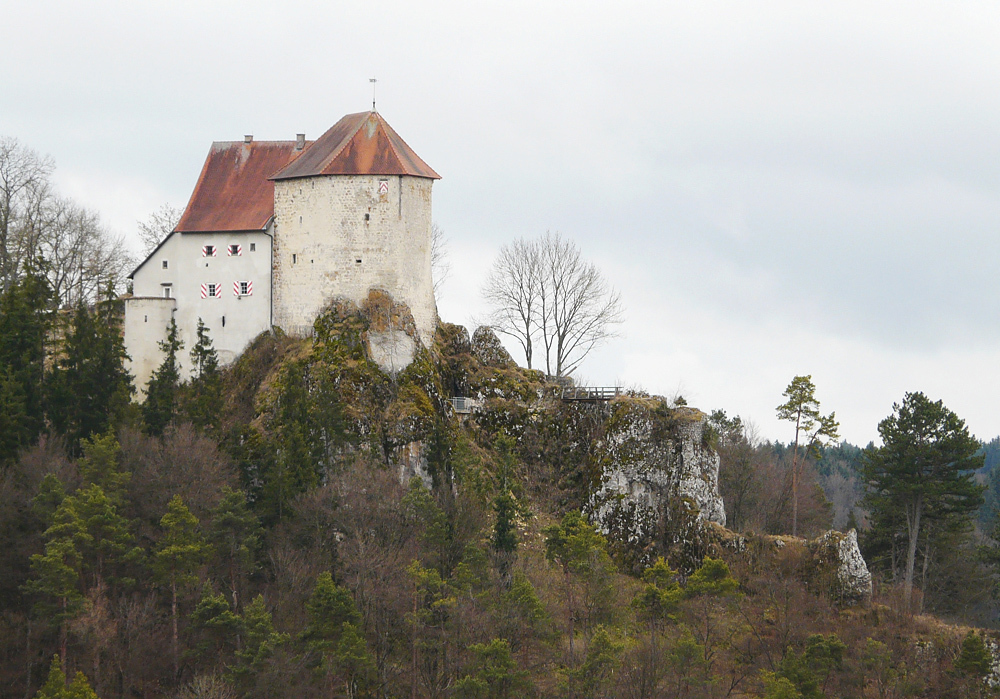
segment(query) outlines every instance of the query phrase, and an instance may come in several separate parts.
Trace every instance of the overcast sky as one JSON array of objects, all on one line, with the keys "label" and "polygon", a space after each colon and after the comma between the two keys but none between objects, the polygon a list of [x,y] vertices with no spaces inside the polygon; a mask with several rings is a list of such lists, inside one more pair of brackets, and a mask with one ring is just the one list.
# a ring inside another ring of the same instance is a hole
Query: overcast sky
[{"label": "overcast sky", "polygon": [[1000,4],[984,2],[689,2],[679,3],[411,2],[98,2],[22,2],[5,7],[0,66],[0,132],[55,158],[59,191],[100,212],[108,226],[135,239],[136,223],[164,203],[185,206],[212,140],[317,137],[344,114],[370,108],[370,77],[378,77],[378,111],[443,178],[434,187],[434,218],[448,235],[452,272],[437,303],[443,320],[467,324],[486,313],[478,289],[500,244],[557,230],[575,241],[622,293],[628,316],[620,337],[592,355],[581,370],[588,383],[637,387],[751,419],[768,439],[791,440],[791,428],[773,417],[784,388],[796,374],[812,374],[824,413],[835,409],[844,438],[862,445],[877,438],[877,424],[909,390],[944,400],[982,439],[1000,435],[996,388],[1000,383],[1000,89]]}]

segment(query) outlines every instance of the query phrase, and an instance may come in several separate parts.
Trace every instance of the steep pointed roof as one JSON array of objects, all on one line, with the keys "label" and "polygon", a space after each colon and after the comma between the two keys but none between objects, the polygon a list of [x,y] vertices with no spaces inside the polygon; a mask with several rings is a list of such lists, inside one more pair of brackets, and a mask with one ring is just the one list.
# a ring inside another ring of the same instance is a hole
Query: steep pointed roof
[{"label": "steep pointed roof", "polygon": [[299,158],[272,176],[271,181],[323,175],[407,175],[440,180],[440,176],[431,168],[409,147],[376,111],[348,114],[316,140]]},{"label": "steep pointed roof", "polygon": [[265,229],[274,214],[274,184],[268,178],[307,151],[297,150],[295,141],[214,142],[189,202],[175,230],[182,232],[248,231]]}]

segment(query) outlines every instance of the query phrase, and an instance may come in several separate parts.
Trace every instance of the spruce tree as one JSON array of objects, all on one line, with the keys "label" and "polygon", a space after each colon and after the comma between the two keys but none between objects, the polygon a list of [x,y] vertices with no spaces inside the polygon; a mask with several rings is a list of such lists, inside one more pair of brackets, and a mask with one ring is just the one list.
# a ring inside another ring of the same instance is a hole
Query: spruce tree
[{"label": "spruce tree", "polygon": [[183,347],[183,343],[180,339],[175,319],[172,316],[165,339],[159,343],[159,348],[165,354],[164,359],[147,384],[145,401],[142,408],[143,419],[148,433],[154,436],[161,436],[173,418],[178,384],[180,376],[180,366],[177,359],[177,354]]},{"label": "spruce tree", "polygon": [[226,486],[222,489],[222,498],[212,513],[212,519],[208,535],[214,550],[216,559],[224,568],[229,585],[233,610],[239,610],[240,602],[238,593],[240,580],[255,569],[257,553],[260,547],[263,531],[256,515],[248,507],[245,495],[241,490],[233,490]]},{"label": "spruce tree", "polygon": [[208,329],[199,317],[197,329],[197,341],[190,353],[194,375],[189,385],[185,403],[185,413],[195,427],[205,430],[212,430],[218,427],[219,421],[223,406],[222,393],[222,380],[217,353],[213,346]]},{"label": "spruce tree", "polygon": [[[54,295],[40,263],[33,263],[28,265],[22,277],[0,295],[0,392],[5,408],[0,417],[0,445],[6,446],[7,457],[11,455],[11,445],[24,446],[34,441],[45,426],[45,396],[47,389],[48,375],[45,368],[46,346],[53,324]],[[18,405],[8,405],[6,401],[17,401]]]}]

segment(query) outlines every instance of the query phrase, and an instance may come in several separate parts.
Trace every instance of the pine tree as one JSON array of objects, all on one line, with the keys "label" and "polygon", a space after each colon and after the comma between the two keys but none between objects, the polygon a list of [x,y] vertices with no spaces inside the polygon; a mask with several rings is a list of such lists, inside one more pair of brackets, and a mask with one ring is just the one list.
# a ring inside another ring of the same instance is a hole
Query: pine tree
[{"label": "pine tree", "polygon": [[172,642],[175,678],[179,673],[178,602],[180,591],[197,580],[196,572],[203,562],[208,551],[200,532],[198,521],[183,502],[179,495],[175,495],[169,503],[167,512],[161,520],[160,525],[164,533],[155,550],[153,565],[156,574],[161,583],[168,585],[171,592]]},{"label": "pine tree", "polygon": [[177,354],[183,347],[183,343],[179,338],[175,319],[172,316],[165,339],[159,343],[159,348],[166,356],[147,384],[145,401],[142,407],[142,414],[148,433],[154,436],[161,436],[173,418],[180,375],[180,366],[177,359]]},{"label": "pine tree", "polygon": [[46,544],[44,553],[31,556],[31,569],[34,577],[25,584],[24,591],[28,594],[36,596],[38,600],[34,606],[35,613],[59,629],[61,658],[67,658],[68,624],[82,611],[84,599],[79,588],[81,557],[71,537],[50,540]]}]

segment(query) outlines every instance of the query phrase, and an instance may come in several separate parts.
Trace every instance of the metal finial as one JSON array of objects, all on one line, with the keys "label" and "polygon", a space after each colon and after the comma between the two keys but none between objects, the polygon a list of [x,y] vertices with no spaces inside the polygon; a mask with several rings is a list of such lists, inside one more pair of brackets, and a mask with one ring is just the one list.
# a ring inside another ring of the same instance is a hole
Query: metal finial
[{"label": "metal finial", "polygon": [[373,94],[372,107],[372,112],[376,111],[376,96],[375,92],[377,80],[375,77],[368,79],[372,85]]}]

